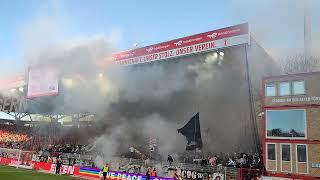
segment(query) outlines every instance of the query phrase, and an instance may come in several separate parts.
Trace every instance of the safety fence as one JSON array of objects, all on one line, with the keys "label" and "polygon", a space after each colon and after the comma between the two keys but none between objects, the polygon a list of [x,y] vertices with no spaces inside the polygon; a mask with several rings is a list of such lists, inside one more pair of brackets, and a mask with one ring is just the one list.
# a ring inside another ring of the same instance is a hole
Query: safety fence
[{"label": "safety fence", "polygon": [[[75,176],[84,177],[88,177],[92,178],[101,179],[102,175],[102,171],[100,169],[96,168],[83,167],[77,166],[61,165],[59,173],[62,174],[67,174]],[[116,179],[119,180],[123,179],[128,180],[139,180],[146,179],[146,176],[142,174],[134,174],[130,173],[113,171],[109,171],[107,174],[107,179],[110,180]],[[32,161],[27,165],[30,167],[24,166],[18,166],[20,167],[30,169],[39,170],[43,172],[51,173],[55,173],[56,171],[57,165],[52,163],[40,162],[36,162]],[[0,160],[0,165],[5,165],[14,166],[18,165],[16,159],[10,158],[5,158],[1,157]],[[151,177],[150,180],[173,180],[173,178],[159,177]]]},{"label": "safety fence", "polygon": [[[149,160],[145,161],[135,159],[119,158],[115,158],[108,161],[110,165],[110,169],[119,172],[124,172],[134,174],[145,174],[148,167],[153,167],[157,169],[157,174],[162,177],[172,177],[175,172],[182,179],[226,179],[224,180],[250,179],[261,174],[257,169],[243,169],[231,167],[217,166],[213,167],[208,165],[202,166],[200,164],[180,163],[172,163],[170,164],[165,162]],[[47,169],[45,170],[55,172],[54,163],[39,162],[39,157],[31,151],[24,151],[13,149],[0,148],[0,156],[1,160],[0,164],[6,164],[14,166],[32,169]],[[88,162],[94,162],[96,157],[89,155],[63,153],[61,154],[64,164],[62,170],[65,172],[78,172],[76,167],[91,168],[95,165]],[[75,171],[71,168],[69,167],[75,167]],[[74,163],[69,163],[71,159]],[[96,168],[95,172],[96,174],[98,170]]]}]

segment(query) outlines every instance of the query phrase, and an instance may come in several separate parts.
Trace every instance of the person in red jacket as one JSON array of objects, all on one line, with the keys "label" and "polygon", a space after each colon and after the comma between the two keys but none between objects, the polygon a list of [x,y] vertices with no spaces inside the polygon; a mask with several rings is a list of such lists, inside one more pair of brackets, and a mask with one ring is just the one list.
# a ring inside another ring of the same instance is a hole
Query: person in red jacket
[{"label": "person in red jacket", "polygon": [[157,176],[157,172],[155,167],[151,172],[151,176],[156,177]]}]

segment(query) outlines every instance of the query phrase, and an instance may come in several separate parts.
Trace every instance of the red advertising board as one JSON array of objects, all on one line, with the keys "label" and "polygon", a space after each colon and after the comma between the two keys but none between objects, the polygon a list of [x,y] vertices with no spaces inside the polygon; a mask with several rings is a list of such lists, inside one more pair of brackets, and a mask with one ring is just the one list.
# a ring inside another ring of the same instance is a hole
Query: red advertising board
[{"label": "red advertising board", "polygon": [[144,47],[116,53],[112,55],[112,59],[116,64],[125,65],[129,65],[161,60],[197,53],[204,52],[216,49],[237,45],[242,44],[249,43],[249,36],[248,23],[237,25],[207,32],[177,39],[165,42]]},{"label": "red advertising board", "polygon": [[[100,169],[75,166],[61,165],[60,172],[60,174],[66,174],[73,175],[81,177],[89,177],[97,179],[101,179],[102,175],[102,171]],[[140,174],[132,174],[123,172],[119,172],[111,171],[107,174],[107,179],[110,180],[116,179],[119,180],[123,179],[130,180],[134,180],[145,179],[144,175]],[[30,162],[30,169],[32,169],[40,171],[54,174],[56,171],[56,164],[49,163],[43,162]],[[19,162],[17,162],[17,160],[10,158],[1,158],[0,156],[0,165],[18,166],[22,168],[28,168],[25,166],[21,166]],[[172,180],[172,178],[156,177],[151,177],[151,180]]]},{"label": "red advertising board", "polygon": [[[0,165],[18,166],[18,167],[30,169],[45,171],[49,173],[55,173],[56,171],[56,164],[49,163],[43,162],[31,162],[27,163],[28,165],[30,167],[27,167],[27,165],[22,165],[21,162],[17,161],[16,159],[10,158],[1,158],[0,156]],[[60,169],[60,174],[79,174],[79,168],[78,166],[74,166],[62,165]]]},{"label": "red advertising board", "polygon": [[[41,162],[35,162],[33,166],[33,169],[38,170],[46,171],[51,173],[55,173],[56,171],[56,164]],[[75,175],[79,174],[79,167],[77,166],[75,166],[61,165],[60,172],[60,174],[71,174],[71,175],[75,174]]]}]

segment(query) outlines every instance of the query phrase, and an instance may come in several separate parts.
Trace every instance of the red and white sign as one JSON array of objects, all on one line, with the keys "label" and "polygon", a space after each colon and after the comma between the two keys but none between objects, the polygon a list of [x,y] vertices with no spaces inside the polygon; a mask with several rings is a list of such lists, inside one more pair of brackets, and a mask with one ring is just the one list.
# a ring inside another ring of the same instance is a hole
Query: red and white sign
[{"label": "red and white sign", "polygon": [[[55,173],[56,171],[56,164],[41,162],[35,162],[34,165],[34,169],[37,170],[48,171],[46,172]],[[79,174],[79,167],[77,166],[71,166],[65,165],[61,165],[60,172],[60,174]]]},{"label": "red and white sign", "polygon": [[[0,156],[0,165],[18,166],[22,168],[25,168],[38,170],[45,171],[49,173],[55,173],[56,171],[56,164],[49,163],[43,162],[31,162],[31,161],[27,164],[30,164],[30,167],[26,167],[26,165],[22,165],[18,160],[11,158],[1,158]],[[60,174],[74,174],[79,175],[79,166],[75,166],[61,165],[60,172]]]},{"label": "red and white sign", "polygon": [[129,65],[161,60],[178,57],[180,56],[203,52],[226,47],[249,43],[250,38],[248,28],[248,24],[247,23],[211,31],[170,41],[148,46],[136,49],[125,51],[113,54],[112,58],[115,63],[121,65]]},{"label": "red and white sign", "polygon": [[28,81],[28,90],[27,97],[29,98],[45,96],[49,96],[58,95],[58,75],[57,71],[53,68],[49,66],[35,66],[29,68]]},{"label": "red and white sign", "polygon": [[[60,174],[74,174],[75,170],[75,166],[61,165],[60,172]],[[56,164],[51,164],[50,172],[53,173],[57,172],[56,171]]]}]

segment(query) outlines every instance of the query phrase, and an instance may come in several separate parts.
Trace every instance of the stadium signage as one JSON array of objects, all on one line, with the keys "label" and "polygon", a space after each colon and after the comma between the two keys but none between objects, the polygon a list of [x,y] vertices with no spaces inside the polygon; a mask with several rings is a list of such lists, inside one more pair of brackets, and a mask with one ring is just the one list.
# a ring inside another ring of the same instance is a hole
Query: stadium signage
[{"label": "stadium signage", "polygon": [[[74,166],[62,165],[61,164],[60,173],[61,174],[74,174],[75,170],[75,167]],[[51,164],[50,172],[51,172],[55,173],[56,171],[56,164]]]},{"label": "stadium signage", "polygon": [[[111,179],[126,180],[141,180],[146,179],[146,176],[141,174],[135,174],[123,172],[122,172],[111,171],[107,173],[107,179]],[[84,176],[100,178],[103,177],[103,174],[101,170],[96,168],[80,167],[79,174],[80,176]],[[150,180],[171,180],[172,178],[154,177],[150,177]]]},{"label": "stadium signage", "polygon": [[53,96],[58,95],[59,91],[59,86],[58,73],[55,68],[52,67],[48,65],[45,66],[43,65],[41,66],[35,66],[29,67],[28,78],[28,88],[27,97],[30,98],[45,96]]},{"label": "stadium signage", "polygon": [[178,39],[149,46],[126,51],[121,52],[113,54],[112,58],[114,63],[121,65],[129,65],[150,62],[159,60],[163,60],[197,53],[204,52],[216,49],[238,45],[242,44],[249,43],[249,39],[248,24],[246,23],[221,29],[211,31],[199,34]]},{"label": "stadium signage", "polygon": [[[101,178],[103,174],[101,170],[97,168],[93,168],[74,166],[62,165],[60,169],[60,174],[66,174],[77,175],[83,177],[88,177]],[[112,179],[123,180],[142,180],[146,179],[146,176],[141,174],[136,174],[121,172],[111,171],[107,173],[107,178],[108,180]],[[46,171],[46,172],[55,173],[56,171],[56,164],[49,163],[43,162],[36,162],[32,161],[34,162],[29,162],[32,168],[32,169]],[[15,159],[11,158],[1,158],[0,156],[0,165],[12,165],[17,166],[20,162]],[[173,180],[173,178],[155,177],[150,177],[150,180]],[[23,166],[18,166],[21,167]]]},{"label": "stadium signage", "polygon": [[[142,180],[146,179],[146,176],[145,175],[137,174],[133,174],[122,172],[111,172],[107,173],[107,179],[111,179],[124,180]],[[150,177],[150,180],[171,180],[171,178],[154,177]]]},{"label": "stadium signage", "polygon": [[186,179],[203,179],[204,175],[202,172],[193,171],[189,170],[180,170],[180,171],[178,170],[177,174],[180,175],[181,178]]},{"label": "stadium signage", "polygon": [[218,172],[212,173],[201,172],[190,170],[185,170],[179,169],[178,168],[177,173],[182,179],[203,179],[207,178],[217,180],[215,179],[219,180],[224,179],[224,175]]},{"label": "stadium signage", "polygon": [[295,102],[312,102],[319,103],[320,101],[320,97],[312,96],[310,97],[297,97],[281,98],[274,98],[272,99],[272,103],[286,103],[290,102],[288,103]]},{"label": "stadium signage", "polygon": [[24,106],[25,101],[16,97],[2,96],[0,96],[0,111],[5,112],[16,112],[21,108]]}]

